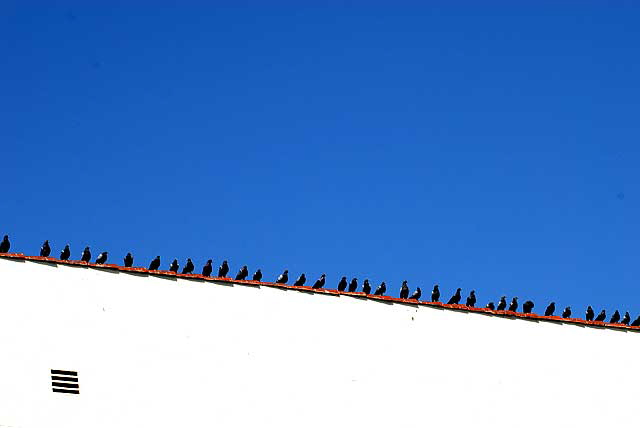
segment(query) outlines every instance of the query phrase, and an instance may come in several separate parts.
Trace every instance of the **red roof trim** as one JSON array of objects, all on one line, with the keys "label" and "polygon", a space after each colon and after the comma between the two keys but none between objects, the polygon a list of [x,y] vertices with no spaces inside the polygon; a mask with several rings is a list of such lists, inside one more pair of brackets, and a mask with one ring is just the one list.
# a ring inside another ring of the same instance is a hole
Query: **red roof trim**
[{"label": "red roof trim", "polygon": [[492,310],[487,308],[468,307],[460,304],[447,304],[440,302],[418,301],[410,299],[403,299],[387,296],[367,295],[361,292],[343,292],[332,289],[314,289],[308,286],[297,287],[292,285],[248,280],[236,280],[231,278],[211,277],[195,274],[182,274],[164,270],[151,270],[140,267],[126,267],[110,264],[98,264],[72,260],[62,260],[50,257],[26,256],[21,253],[1,253],[0,257],[33,261],[43,261],[57,264],[76,265],[102,269],[108,269],[129,272],[143,273],[156,276],[173,276],[181,278],[218,282],[227,282],[236,284],[273,287],[325,294],[340,295],[377,300],[394,303],[439,307],[445,309],[486,314],[496,316],[522,318],[538,321],[557,322],[610,329],[630,331],[640,331],[640,327],[634,327],[621,324],[613,324],[595,321],[588,321],[576,318],[564,318],[557,316],[546,316],[535,314],[526,314],[518,312]]}]

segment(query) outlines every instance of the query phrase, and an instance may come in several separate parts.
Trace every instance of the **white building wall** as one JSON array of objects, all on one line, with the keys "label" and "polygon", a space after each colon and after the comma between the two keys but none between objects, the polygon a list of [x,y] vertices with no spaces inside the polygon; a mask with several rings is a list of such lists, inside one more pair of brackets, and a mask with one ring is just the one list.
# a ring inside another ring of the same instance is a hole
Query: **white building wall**
[{"label": "white building wall", "polygon": [[[635,395],[640,375],[634,364],[640,351],[640,333],[516,319],[333,295],[242,285],[223,284],[35,262],[0,259],[0,427],[84,427],[282,427],[519,427],[640,426]],[[51,390],[50,369],[78,371],[80,395],[55,394]]]}]

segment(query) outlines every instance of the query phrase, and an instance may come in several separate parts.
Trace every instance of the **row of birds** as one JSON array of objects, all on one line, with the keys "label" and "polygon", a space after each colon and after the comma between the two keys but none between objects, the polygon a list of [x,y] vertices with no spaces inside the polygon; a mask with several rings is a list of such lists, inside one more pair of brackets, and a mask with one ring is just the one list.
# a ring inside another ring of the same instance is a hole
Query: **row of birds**
[{"label": "row of birds", "polygon": [[[513,297],[507,308],[506,296],[502,296],[496,306],[494,302],[489,302],[485,307],[491,310],[518,312],[518,297]],[[336,286],[339,291],[357,292],[358,280],[354,277],[349,283],[344,275]],[[407,281],[403,281],[400,291],[400,299],[406,299],[419,300],[422,294],[419,286],[410,296]],[[592,307],[588,306],[585,315],[587,321],[606,322],[606,313],[604,309],[596,316]],[[610,318],[609,323],[617,323],[629,326],[630,320],[629,311],[622,317],[617,309]],[[226,278],[229,272],[228,260],[224,260],[218,269],[217,277]],[[212,259],[208,259],[202,269],[201,274],[209,278],[213,272]],[[50,243],[46,239],[40,249],[40,257],[49,257],[51,253]],[[196,268],[189,257],[180,273],[185,274],[192,274]],[[235,280],[246,280],[249,275],[248,267],[245,265],[236,273]],[[453,296],[448,300],[447,304],[460,304],[462,299],[461,288],[458,288]],[[477,301],[475,291],[471,289],[464,306],[474,307]],[[10,240],[6,234],[0,244],[0,253],[7,253],[10,248]],[[284,270],[274,282],[285,285],[289,281],[288,270]],[[431,302],[440,302],[440,294],[439,285],[435,284],[431,294]],[[323,273],[315,282],[312,288],[319,289],[324,287],[327,275]],[[159,270],[161,263],[160,256],[156,256],[150,263],[148,270]],[[522,304],[522,312],[526,314],[532,312],[534,304],[530,299]],[[92,257],[90,247],[86,246],[80,260],[89,263]],[[69,260],[71,253],[68,243],[60,253],[60,260]],[[107,262],[108,252],[100,252],[95,260],[95,264],[103,264]],[[123,261],[125,267],[133,267],[134,259],[131,253],[127,253]],[[384,295],[386,291],[386,284],[384,280],[376,289],[372,295]],[[551,302],[546,308],[544,316],[553,316],[555,312],[555,302]],[[371,294],[372,289],[368,279],[364,279],[362,293]],[[303,286],[306,282],[306,277],[303,272],[293,284],[295,286]],[[177,259],[174,259],[169,267],[169,271],[177,273],[180,267]],[[252,274],[252,280],[261,282],[263,275],[259,268]],[[567,306],[562,313],[562,318],[570,318],[572,313],[571,308]],[[640,326],[640,315],[631,324],[631,326]]]}]

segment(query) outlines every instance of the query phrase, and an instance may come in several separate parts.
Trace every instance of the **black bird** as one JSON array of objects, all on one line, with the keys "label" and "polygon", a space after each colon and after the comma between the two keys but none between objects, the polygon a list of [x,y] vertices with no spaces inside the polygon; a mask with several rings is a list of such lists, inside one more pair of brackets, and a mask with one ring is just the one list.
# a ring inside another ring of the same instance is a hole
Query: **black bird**
[{"label": "black bird", "polygon": [[40,256],[43,257],[49,257],[51,250],[48,240],[45,240],[40,250]]},{"label": "black bird", "polygon": [[551,302],[547,307],[545,311],[545,316],[553,316],[553,315],[555,311],[555,302]]},{"label": "black bird", "polygon": [[448,304],[459,304],[459,303],[461,299],[461,288],[458,288],[455,294],[449,299]]},{"label": "black bird", "polygon": [[87,246],[85,248],[81,257],[81,261],[88,262],[90,262],[91,256],[90,248]]},{"label": "black bird", "polygon": [[363,293],[367,295],[371,293],[371,286],[368,279],[365,279],[363,283],[363,290],[362,288]]},{"label": "black bird", "polygon": [[312,288],[315,289],[319,289],[324,287],[326,278],[326,274],[323,273],[315,282]]},{"label": "black bird", "polygon": [[466,306],[470,307],[474,307],[476,302],[475,290],[472,290],[466,300]]},{"label": "black bird", "polygon": [[434,302],[438,302],[440,298],[440,294],[439,287],[436,283],[436,285],[434,285],[431,296],[431,301]]},{"label": "black bird", "polygon": [[286,284],[288,281],[288,270],[284,270],[284,272],[277,278],[276,283]]},{"label": "black bird", "polygon": [[296,286],[302,286],[304,285],[306,281],[306,277],[304,273],[302,273],[294,283],[293,285]]},{"label": "black bird", "polygon": [[338,286],[337,287],[338,291],[345,291],[347,287],[347,280],[346,276],[343,276],[339,282]]},{"label": "black bird", "polygon": [[[174,259],[170,265],[169,270],[170,271],[176,273],[178,272],[179,268],[179,264],[177,260],[178,259]],[[158,259],[158,267],[159,265],[159,256]]]},{"label": "black bird", "polygon": [[631,326],[640,326],[640,316],[638,316],[631,324]]},{"label": "black bird", "polygon": [[532,301],[528,300],[524,302],[523,307],[523,313],[528,314],[530,314],[531,313],[534,306],[534,304]]},{"label": "black bird", "polygon": [[409,299],[418,300],[420,299],[421,295],[421,291],[420,287],[417,287],[416,291],[409,297]]},{"label": "black bird", "polygon": [[357,290],[358,285],[357,278],[352,278],[352,279],[349,284],[348,289],[349,292],[356,292]]},{"label": "black bird", "polygon": [[400,293],[399,297],[402,299],[407,299],[408,297],[409,292],[409,288],[407,284],[407,280],[403,281],[401,286]]},{"label": "black bird", "polygon": [[202,270],[202,275],[206,277],[208,277],[211,275],[213,267],[212,266],[212,259],[209,259],[203,267]]},{"label": "black bird", "polygon": [[497,306],[497,310],[501,311],[506,310],[507,303],[506,302],[506,296],[501,296]]},{"label": "black bird", "polygon": [[263,275],[260,269],[259,269],[253,274],[252,279],[254,281],[261,281]]},{"label": "black bird", "polygon": [[104,252],[100,253],[95,262],[97,264],[104,264],[107,260],[108,256],[108,252]]},{"label": "black bird", "polygon": [[618,310],[616,310],[612,316],[609,322],[610,323],[618,323],[620,320],[620,314]]},{"label": "black bird", "polygon": [[386,291],[386,285],[384,281],[377,287],[377,288],[374,293],[374,295],[384,295],[384,294]]},{"label": "black bird", "polygon": [[620,322],[621,324],[628,325],[630,321],[630,315],[628,311],[626,311],[624,316]]},{"label": "black bird", "polygon": [[68,244],[67,244],[61,252],[60,255],[60,259],[63,260],[68,260],[70,256],[70,248]]},{"label": "black bird", "polygon": [[[157,256],[156,258],[152,260],[149,266],[149,270],[158,270],[160,266],[160,256]],[[177,270],[177,262],[175,259],[174,262],[176,265],[176,272]]]},{"label": "black bird", "polygon": [[132,255],[130,252],[125,256],[124,261],[124,266],[127,267],[132,267],[134,260]]},{"label": "black bird", "polygon": [[569,306],[565,308],[562,314],[562,318],[570,318],[571,316],[571,309]]},{"label": "black bird", "polygon": [[595,319],[595,321],[602,322],[604,322],[606,318],[606,313],[604,309],[603,309]]},{"label": "black bird", "polygon": [[5,235],[2,241],[1,243],[0,241],[0,253],[7,253],[9,250],[11,245],[10,242],[8,235]]},{"label": "black bird", "polygon": [[219,268],[218,273],[218,277],[225,278],[227,275],[229,271],[229,268],[227,260],[224,260]]},{"label": "black bird", "polygon": [[508,310],[512,312],[516,312],[518,307],[517,297],[513,297],[513,298],[509,306]]},{"label": "black bird", "polygon": [[594,312],[591,306],[588,306],[587,311],[586,309],[585,319],[588,321],[593,321],[594,317]]},{"label": "black bird", "polygon": [[182,274],[192,274],[195,268],[193,263],[191,259],[189,258],[188,258],[186,263],[182,270]]},{"label": "black bird", "polygon": [[487,303],[486,308],[490,309],[491,310],[495,310],[495,306],[494,302],[491,301]]},{"label": "black bird", "polygon": [[246,265],[244,265],[239,271],[235,278],[237,280],[245,280],[248,276],[249,274],[248,269]]}]

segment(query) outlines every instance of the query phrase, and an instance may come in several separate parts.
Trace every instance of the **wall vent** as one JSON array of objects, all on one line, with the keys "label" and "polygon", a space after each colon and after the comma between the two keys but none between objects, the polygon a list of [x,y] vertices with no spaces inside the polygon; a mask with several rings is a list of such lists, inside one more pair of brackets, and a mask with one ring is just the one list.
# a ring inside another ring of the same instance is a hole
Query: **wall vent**
[{"label": "wall vent", "polygon": [[75,394],[79,394],[79,390],[78,375],[76,371],[56,370],[51,369],[51,373],[52,387],[53,392],[58,393]]}]

